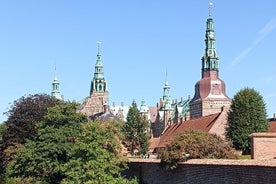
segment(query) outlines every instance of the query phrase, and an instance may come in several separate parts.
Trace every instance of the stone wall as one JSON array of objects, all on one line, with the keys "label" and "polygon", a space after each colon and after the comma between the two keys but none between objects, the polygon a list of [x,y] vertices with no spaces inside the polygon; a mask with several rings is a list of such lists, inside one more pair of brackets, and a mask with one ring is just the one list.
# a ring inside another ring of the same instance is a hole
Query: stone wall
[{"label": "stone wall", "polygon": [[223,183],[248,183],[252,184],[259,183],[275,183],[276,179],[276,160],[264,161],[259,162],[255,160],[190,160],[179,165],[175,170],[169,171],[163,169],[159,167],[159,160],[149,159],[132,159],[129,166],[129,169],[126,173],[126,175],[131,177],[135,176],[140,179],[141,183],[152,184],[169,184],[182,183],[187,184],[202,183],[206,184]]}]

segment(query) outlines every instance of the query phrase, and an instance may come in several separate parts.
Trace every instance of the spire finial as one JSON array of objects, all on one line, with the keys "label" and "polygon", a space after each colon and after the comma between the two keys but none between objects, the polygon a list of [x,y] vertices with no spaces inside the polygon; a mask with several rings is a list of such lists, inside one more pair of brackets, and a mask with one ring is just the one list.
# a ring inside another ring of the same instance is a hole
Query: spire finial
[{"label": "spire finial", "polygon": [[168,74],[167,69],[166,67],[166,72],[165,81],[165,85],[168,85]]},{"label": "spire finial", "polygon": [[209,18],[211,18],[211,15],[213,2],[210,1],[209,4],[209,9],[208,7],[209,11]]},{"label": "spire finial", "polygon": [[56,61],[55,63],[55,76],[56,74]]},{"label": "spire finial", "polygon": [[98,54],[100,54],[100,50],[101,42],[99,41],[97,41],[98,47]]}]

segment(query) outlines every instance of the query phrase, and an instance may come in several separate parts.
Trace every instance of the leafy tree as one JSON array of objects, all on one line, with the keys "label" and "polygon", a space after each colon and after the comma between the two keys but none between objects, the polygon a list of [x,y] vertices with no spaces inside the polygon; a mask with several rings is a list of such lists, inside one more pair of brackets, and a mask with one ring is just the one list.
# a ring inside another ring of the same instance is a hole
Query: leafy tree
[{"label": "leafy tree", "polygon": [[0,145],[1,145],[3,140],[2,136],[5,131],[6,131],[7,127],[5,123],[1,123],[0,126]]},{"label": "leafy tree", "polygon": [[219,137],[214,134],[209,134],[205,132],[197,131],[186,131],[176,136],[164,149],[160,151],[161,166],[167,169],[171,169],[171,170],[176,168],[179,162],[187,159],[186,154],[190,154],[188,158],[202,159],[204,158],[213,159],[236,158],[235,151],[232,146],[232,143],[225,140]]},{"label": "leafy tree", "polygon": [[62,166],[69,161],[70,157],[69,154],[76,141],[77,137],[81,131],[81,123],[86,121],[85,117],[81,115],[76,113],[76,108],[77,104],[73,103],[68,103],[49,108],[49,111],[45,118],[43,122],[37,124],[37,135],[34,140],[30,140],[25,143],[25,147],[17,154],[15,161],[10,164],[7,170],[8,175],[12,177],[18,177],[26,180],[27,178],[31,181],[38,181],[50,183],[59,183],[66,176],[62,170]]},{"label": "leafy tree", "polygon": [[55,98],[45,94],[36,94],[34,95],[24,96],[14,102],[9,111],[5,113],[8,117],[7,121],[5,123],[7,127],[3,133],[3,137],[2,144],[0,148],[0,153],[1,167],[5,167],[12,159],[17,152],[17,150],[23,146],[27,139],[31,140],[35,138],[36,134],[36,130],[35,125],[38,122],[42,121],[47,112],[47,108],[55,105],[61,102]]},{"label": "leafy tree", "polygon": [[121,136],[120,134],[121,124],[114,121],[111,121],[106,123],[96,122],[90,122],[83,125],[83,131],[78,139],[78,143],[73,149],[70,155],[73,158],[66,163],[64,167],[65,173],[67,177],[62,181],[65,183],[91,183],[95,184],[108,183],[137,183],[136,180],[128,180],[122,177],[120,173],[127,167],[126,163],[126,158],[123,157],[121,152],[122,148],[120,144],[120,140]]},{"label": "leafy tree", "polygon": [[239,91],[234,97],[232,101],[228,115],[228,120],[229,126],[227,129],[227,137],[232,141],[235,148],[239,150],[242,150],[244,154],[250,154],[250,144],[249,135],[255,132],[266,132],[268,129],[268,123],[266,117],[267,117],[265,104],[262,96],[258,92],[250,88],[246,88]]},{"label": "leafy tree", "polygon": [[123,127],[123,130],[125,137],[124,143],[125,145],[132,155],[134,154],[136,150],[138,150],[138,154],[146,154],[148,151],[149,145],[148,140],[149,142],[149,134],[148,132],[149,124],[145,117],[140,114],[136,104],[134,101],[128,112],[127,119],[127,121]]},{"label": "leafy tree", "polygon": [[45,116],[45,120],[37,125],[38,129],[37,135],[35,139],[26,143],[24,148],[17,154],[15,161],[10,164],[7,170],[8,176],[14,179],[20,179],[19,181],[50,183],[127,183],[136,182],[124,179],[120,174],[121,169],[124,169],[125,163],[120,154],[120,136],[117,135],[120,128],[116,123],[104,124],[97,122],[89,122],[88,124],[85,116],[76,113],[77,104],[73,103],[68,103],[49,108],[49,113]]}]

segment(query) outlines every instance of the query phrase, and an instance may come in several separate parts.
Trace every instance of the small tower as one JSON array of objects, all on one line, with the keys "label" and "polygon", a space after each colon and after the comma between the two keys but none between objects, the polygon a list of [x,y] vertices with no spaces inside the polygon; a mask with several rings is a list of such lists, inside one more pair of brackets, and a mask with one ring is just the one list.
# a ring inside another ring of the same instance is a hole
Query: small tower
[{"label": "small tower", "polygon": [[215,35],[213,18],[212,20],[211,15],[211,9],[212,3],[210,3],[209,8],[209,18],[207,19],[205,37],[205,51],[203,56],[201,60],[202,61],[201,76],[201,80],[198,81],[195,86],[195,94],[193,98],[190,103],[190,117],[191,119],[216,113],[221,111],[222,106],[229,107],[231,103],[231,99],[226,95],[225,85],[224,81],[219,78],[219,57],[217,54],[215,44],[216,40]]},{"label": "small tower", "polygon": [[105,80],[103,69],[103,65],[101,60],[100,47],[101,42],[98,42],[98,49],[97,60],[95,66],[94,76],[92,81],[91,82],[90,96],[94,93],[103,93],[108,92],[107,86],[107,82]]},{"label": "small tower", "polygon": [[172,108],[171,103],[172,105],[172,102],[170,94],[170,88],[167,78],[167,71],[166,73],[166,77],[165,84],[163,88],[163,99],[162,97],[163,103],[163,110],[171,110]]},{"label": "small tower", "polygon": [[170,94],[170,88],[167,78],[167,70],[166,73],[166,77],[165,84],[163,88],[163,105],[161,110],[165,111],[164,112],[164,118],[163,116],[165,128],[169,126],[170,122],[170,119],[172,115],[173,111],[174,110],[172,106],[172,102]]},{"label": "small tower", "polygon": [[89,117],[93,115],[97,114],[101,112],[104,112],[104,106],[109,104],[108,103],[108,98],[109,94],[107,86],[107,83],[104,76],[103,67],[100,50],[101,42],[98,42],[98,49],[97,58],[95,66],[94,75],[93,79],[91,81],[90,92],[90,96],[86,98],[82,105],[78,108],[78,111],[85,115]]},{"label": "small tower", "polygon": [[[52,89],[51,96],[57,98],[55,99],[63,100],[63,98],[61,94],[60,95],[59,87],[60,83],[59,82],[56,73],[52,84]],[[55,74],[56,72],[56,66],[55,68]]]}]

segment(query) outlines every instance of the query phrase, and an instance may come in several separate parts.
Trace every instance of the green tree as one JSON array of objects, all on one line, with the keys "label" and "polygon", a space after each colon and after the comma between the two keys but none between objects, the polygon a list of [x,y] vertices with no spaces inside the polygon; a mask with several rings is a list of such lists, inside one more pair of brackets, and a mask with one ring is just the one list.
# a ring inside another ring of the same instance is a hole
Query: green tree
[{"label": "green tree", "polygon": [[5,123],[1,123],[0,126],[0,146],[1,146],[3,139],[2,137],[4,132],[6,131],[7,127]]},{"label": "green tree", "polygon": [[31,140],[35,138],[36,132],[35,124],[43,120],[45,115],[47,114],[47,108],[52,107],[62,102],[46,94],[36,94],[32,95],[24,96],[14,102],[9,111],[5,113],[8,117],[8,118],[5,124],[7,128],[3,131],[2,142],[0,149],[0,162],[1,168],[5,167],[12,159],[17,152],[17,150],[23,146],[27,139]]},{"label": "green tree", "polygon": [[232,143],[225,140],[219,137],[214,134],[210,134],[205,132],[197,131],[187,131],[178,135],[162,150],[159,153],[161,160],[160,165],[167,169],[175,169],[180,161],[183,161],[187,159],[186,154],[189,154],[188,158],[201,159],[205,158],[212,159],[219,159],[228,158],[232,159],[237,158],[235,151],[232,145]]},{"label": "green tree", "polygon": [[268,125],[266,109],[264,101],[262,96],[255,90],[251,88],[244,88],[237,93],[234,97],[232,101],[228,115],[228,120],[229,126],[227,129],[227,137],[232,141],[235,148],[239,150],[242,150],[244,154],[250,154],[250,144],[249,135],[255,132],[266,132],[268,129]]},{"label": "green tree", "polygon": [[138,150],[138,154],[145,154],[148,152],[149,144],[149,139],[150,137],[148,132],[149,126],[149,124],[145,117],[139,113],[139,111],[135,102],[133,102],[128,112],[127,119],[127,121],[123,127],[123,132],[125,136],[124,143],[124,144],[133,156],[136,150],[137,152]]},{"label": "green tree", "polygon": [[86,121],[85,117],[81,115],[76,113],[76,108],[77,104],[73,103],[68,103],[49,108],[49,111],[45,118],[43,122],[36,124],[37,128],[37,135],[34,140],[30,140],[25,143],[25,147],[22,148],[15,158],[15,161],[10,164],[7,170],[9,177],[17,177],[23,180],[29,180],[29,182],[37,181],[49,183],[59,183],[62,179],[66,177],[62,169],[63,165],[69,161],[70,157],[70,152],[76,142],[77,138],[81,131],[81,123]]},{"label": "green tree", "polygon": [[35,139],[31,141],[27,141],[25,145],[17,155],[14,162],[10,163],[7,172],[9,177],[13,179],[20,179],[19,181],[37,182],[46,183],[127,183],[135,182],[135,180],[131,181],[125,179],[120,175],[120,171],[126,167],[125,160],[121,157],[120,136],[119,132],[120,127],[117,123],[103,124],[96,122],[87,122],[86,117],[76,113],[77,104],[73,103],[68,103],[49,108],[49,113],[45,116],[45,120],[37,125],[37,135]]},{"label": "green tree", "polygon": [[120,132],[122,124],[114,121],[105,122],[105,123],[96,121],[98,122],[89,122],[83,125],[83,131],[78,140],[77,145],[73,149],[70,155],[73,159],[71,159],[65,164],[64,169],[66,176],[62,183],[89,183],[93,184],[110,183],[110,184],[117,183],[137,183],[137,180],[128,180],[122,177],[121,174],[122,171],[127,168],[127,160],[123,156],[121,152],[122,148],[120,143],[122,136]]}]

